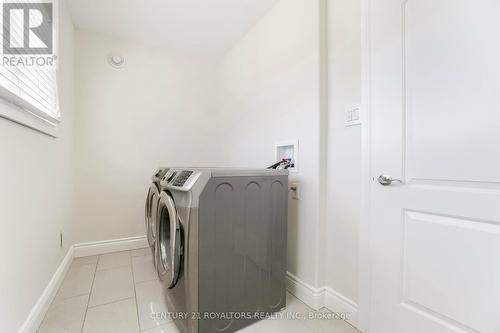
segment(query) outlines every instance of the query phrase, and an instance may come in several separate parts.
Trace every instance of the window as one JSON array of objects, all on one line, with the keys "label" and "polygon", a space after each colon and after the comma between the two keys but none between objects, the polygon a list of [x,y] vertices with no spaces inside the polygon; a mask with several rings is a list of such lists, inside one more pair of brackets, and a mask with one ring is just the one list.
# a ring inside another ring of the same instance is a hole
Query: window
[{"label": "window", "polygon": [[9,3],[2,3],[2,30],[3,38],[0,38],[0,46],[3,51],[0,64],[0,97],[4,102],[0,109],[0,115],[27,126],[51,135],[55,136],[55,129],[60,119],[57,83],[57,59],[54,52],[56,43],[55,4],[50,3],[30,2],[17,0]]}]

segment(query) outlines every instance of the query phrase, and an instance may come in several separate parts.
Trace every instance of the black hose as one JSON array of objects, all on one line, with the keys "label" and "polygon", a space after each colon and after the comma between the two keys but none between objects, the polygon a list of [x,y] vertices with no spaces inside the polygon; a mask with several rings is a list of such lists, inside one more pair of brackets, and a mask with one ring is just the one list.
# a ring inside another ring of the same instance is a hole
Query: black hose
[{"label": "black hose", "polygon": [[281,166],[283,165],[285,170],[286,169],[287,169],[294,166],[294,165],[290,159],[284,159],[272,165],[267,168],[268,169],[276,169]]}]

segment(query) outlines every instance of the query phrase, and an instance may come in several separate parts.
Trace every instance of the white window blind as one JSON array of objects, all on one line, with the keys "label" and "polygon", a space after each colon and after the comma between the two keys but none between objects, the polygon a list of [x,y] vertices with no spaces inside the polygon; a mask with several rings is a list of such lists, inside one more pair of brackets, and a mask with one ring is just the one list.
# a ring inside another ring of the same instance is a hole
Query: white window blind
[{"label": "white window blind", "polygon": [[[41,61],[37,58],[42,58],[47,59],[53,55],[25,54],[20,52],[16,54],[2,54],[3,59],[0,65],[0,97],[45,120],[54,124],[59,122],[60,116],[58,99],[57,78],[56,72],[57,70],[56,61],[53,61],[53,65],[46,61]],[[24,21],[23,10],[12,10],[10,13],[10,40],[9,42],[11,47],[23,47],[23,27]],[[54,38],[54,51],[57,44],[57,33],[48,29],[42,33],[53,34]],[[4,38],[0,38],[0,47],[3,51]],[[18,3],[22,4],[22,1],[8,1],[11,3]],[[52,25],[53,29],[58,28],[54,21]],[[5,58],[12,59],[6,62]],[[1,24],[6,24],[3,19]]]}]

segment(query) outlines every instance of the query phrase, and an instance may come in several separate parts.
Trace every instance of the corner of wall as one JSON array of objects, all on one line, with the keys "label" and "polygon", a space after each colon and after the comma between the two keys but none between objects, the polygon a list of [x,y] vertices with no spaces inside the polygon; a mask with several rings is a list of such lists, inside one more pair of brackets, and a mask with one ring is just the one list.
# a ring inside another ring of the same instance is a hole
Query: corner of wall
[{"label": "corner of wall", "polygon": [[328,4],[327,0],[319,0],[318,24],[319,34],[319,85],[320,89],[319,96],[320,100],[319,133],[319,194],[318,198],[319,214],[318,229],[317,227],[316,282],[317,286],[323,286],[325,283],[325,276],[326,272],[324,262],[326,251],[326,241],[327,201],[328,160],[328,64],[328,23],[327,8]]}]

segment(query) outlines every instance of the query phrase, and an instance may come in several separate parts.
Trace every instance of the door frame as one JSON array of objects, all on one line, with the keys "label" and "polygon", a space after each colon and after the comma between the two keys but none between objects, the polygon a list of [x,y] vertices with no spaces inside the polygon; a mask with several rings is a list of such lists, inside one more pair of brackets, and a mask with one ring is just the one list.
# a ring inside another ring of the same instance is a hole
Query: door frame
[{"label": "door frame", "polygon": [[361,111],[363,123],[362,130],[362,176],[361,203],[361,214],[359,232],[359,237],[358,280],[358,328],[363,332],[369,332],[370,324],[371,300],[371,265],[372,261],[371,254],[371,228],[372,222],[370,216],[371,190],[372,153],[371,140],[371,92],[371,52],[370,48],[371,36],[370,30],[371,0],[361,0],[361,57],[362,61],[361,66],[361,80],[362,84]]}]

